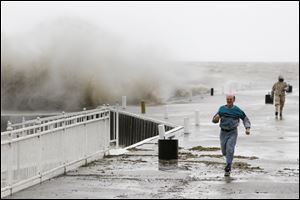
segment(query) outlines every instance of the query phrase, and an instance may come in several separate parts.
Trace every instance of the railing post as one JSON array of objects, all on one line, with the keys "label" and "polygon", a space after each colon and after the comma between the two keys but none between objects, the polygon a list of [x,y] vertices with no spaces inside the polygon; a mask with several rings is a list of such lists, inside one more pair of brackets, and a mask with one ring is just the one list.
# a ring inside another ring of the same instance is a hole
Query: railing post
[{"label": "railing post", "polygon": [[105,139],[104,149],[105,151],[108,147],[109,149],[111,137],[110,132],[111,131],[110,128],[110,120],[112,120],[110,116],[111,116],[110,113],[109,109],[107,112],[108,117],[105,121],[105,130],[107,134],[105,136],[106,141]]},{"label": "railing post", "polygon": [[214,88],[211,88],[210,91],[211,96],[215,95],[214,94]]},{"label": "railing post", "polygon": [[83,109],[84,117],[83,121],[87,121],[86,110],[85,106]]},{"label": "railing post", "polygon": [[195,113],[195,125],[198,126],[200,125],[199,120],[199,110],[196,110]]},{"label": "railing post", "polygon": [[145,101],[141,101],[141,113],[144,114],[145,114],[146,110],[145,109]]},{"label": "railing post", "polygon": [[[84,145],[85,145],[83,149],[84,153],[83,156],[84,154],[84,158],[86,158],[88,154],[87,151],[88,153],[88,146],[87,131],[86,122],[84,124],[84,128],[85,138]],[[86,109],[84,106],[83,111],[84,115],[84,119],[83,121],[87,121],[87,116]]]},{"label": "railing post", "polygon": [[164,124],[160,124],[159,126],[158,124],[159,134],[159,138],[161,139],[165,139],[165,125]]},{"label": "railing post", "polygon": [[7,131],[12,131],[12,129],[13,131],[12,124],[9,120],[7,123]]},{"label": "railing post", "polygon": [[[25,128],[25,117],[23,115],[22,120],[22,129]],[[22,131],[22,135],[20,136],[24,136],[25,135],[25,131]]]},{"label": "railing post", "polygon": [[10,133],[8,134],[9,146],[8,164],[7,169],[7,181],[10,188],[10,195],[12,195],[12,190],[13,174],[13,157],[12,140],[12,135],[11,131],[13,130],[12,125],[10,121],[8,121],[7,124],[7,131],[10,131]]},{"label": "railing post", "polygon": [[[35,124],[38,125],[41,125],[40,117],[37,117]],[[35,132],[35,133],[39,133],[40,132],[40,128],[42,127],[39,126],[38,127]]]},{"label": "railing post", "polygon": [[62,111],[63,118],[62,127],[65,127],[66,123],[65,118],[65,113],[66,112]]},{"label": "railing post", "polygon": [[110,139],[115,140],[116,140],[116,111],[113,111],[112,114],[113,119],[111,120],[113,120],[112,123],[112,130],[113,128],[112,133],[112,138]]},{"label": "railing post", "polygon": [[16,157],[17,167],[16,180],[19,181],[20,177],[20,141],[18,141],[16,142],[17,148],[17,153]]},{"label": "railing post", "polygon": [[7,131],[12,131],[12,129],[13,131],[12,124],[9,120],[7,123]]},{"label": "railing post", "polygon": [[26,122],[24,115],[22,118],[22,128],[26,127],[25,126],[25,120]]},{"label": "railing post", "polygon": [[36,121],[36,125],[38,125],[38,127],[36,131],[37,134],[39,134],[37,137],[38,139],[38,144],[37,142],[38,149],[37,147],[38,151],[38,163],[37,170],[39,175],[40,181],[41,183],[42,179],[42,156],[43,152],[41,151],[43,151],[41,139],[41,135],[39,133],[41,132],[41,122],[40,117],[37,117]]},{"label": "railing post", "polygon": [[164,119],[168,119],[168,105],[165,105],[164,110]]},{"label": "railing post", "polygon": [[[67,162],[65,158],[65,147],[64,149],[65,145],[64,146],[65,138],[64,140],[65,136],[65,131],[63,128],[63,131],[60,131],[59,145],[60,149],[61,155],[59,158],[60,162],[60,164],[64,166],[64,172],[65,174],[67,170],[66,167],[66,162]],[[50,127],[54,128],[53,126],[55,125],[53,124],[50,125],[52,126]]]},{"label": "railing post", "polygon": [[[16,180],[19,181],[20,177],[20,143],[19,141],[16,143],[17,147],[17,167]],[[25,118],[23,115],[22,120],[22,129],[25,128]],[[22,136],[26,135],[25,134],[25,131],[22,131],[20,135],[18,134],[17,133],[17,137]]]},{"label": "railing post", "polygon": [[[61,135],[63,139],[66,134],[66,127],[65,129],[66,125],[66,116],[64,111],[62,111],[63,119],[62,125],[63,129],[61,130],[63,130],[61,134]],[[61,152],[61,156],[63,161],[64,166],[66,163],[66,156],[65,156],[66,154],[64,150]],[[65,167],[65,171],[66,173],[66,169]],[[64,145],[64,143],[61,144]]]},{"label": "railing post", "polygon": [[126,109],[126,96],[122,96],[122,109]]},{"label": "railing post", "polygon": [[192,100],[192,91],[191,90],[187,93],[189,93],[188,96],[189,94],[189,99],[190,103]]},{"label": "railing post", "polygon": [[116,147],[119,148],[119,104],[116,104]]},{"label": "railing post", "polygon": [[189,119],[190,118],[186,117],[184,119],[184,133],[189,133],[190,132],[189,127]]}]

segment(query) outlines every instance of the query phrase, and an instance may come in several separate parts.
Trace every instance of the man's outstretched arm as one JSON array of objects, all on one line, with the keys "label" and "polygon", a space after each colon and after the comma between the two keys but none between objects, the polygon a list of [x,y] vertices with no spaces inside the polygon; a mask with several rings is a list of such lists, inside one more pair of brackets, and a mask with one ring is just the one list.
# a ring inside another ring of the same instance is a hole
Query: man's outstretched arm
[{"label": "man's outstretched arm", "polygon": [[250,133],[251,123],[248,117],[246,115],[243,120],[244,127],[246,128],[246,134],[249,135]]}]

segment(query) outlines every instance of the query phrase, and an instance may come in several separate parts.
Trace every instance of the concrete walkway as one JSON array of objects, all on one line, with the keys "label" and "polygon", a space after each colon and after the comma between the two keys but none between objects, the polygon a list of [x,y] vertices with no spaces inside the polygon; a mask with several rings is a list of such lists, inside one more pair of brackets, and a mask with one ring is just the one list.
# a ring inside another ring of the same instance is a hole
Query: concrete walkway
[{"label": "concrete walkway", "polygon": [[[179,132],[177,138],[179,142],[179,158],[177,162],[158,162],[157,139],[132,149],[121,155],[116,156],[112,155],[66,174],[19,192],[7,198],[150,198],[265,198],[299,198],[299,89],[294,87],[294,93],[288,95],[283,120],[275,120],[274,115],[274,106],[264,104],[264,95],[267,91],[255,91],[245,94],[241,92],[237,94],[236,104],[245,111],[252,123],[251,136],[246,136],[241,122],[239,132],[232,174],[230,178],[223,177],[224,160],[219,149],[219,126],[211,123],[211,119],[220,105],[225,104],[225,96],[221,95],[201,97],[195,97],[191,102],[184,100],[180,103],[168,104],[168,119],[164,119],[164,106],[147,106],[145,115],[155,118],[168,121],[182,126],[184,117],[190,117],[190,134]],[[200,110],[200,126],[195,126],[195,110]],[[135,106],[129,106],[126,111],[140,113],[140,108]]]}]

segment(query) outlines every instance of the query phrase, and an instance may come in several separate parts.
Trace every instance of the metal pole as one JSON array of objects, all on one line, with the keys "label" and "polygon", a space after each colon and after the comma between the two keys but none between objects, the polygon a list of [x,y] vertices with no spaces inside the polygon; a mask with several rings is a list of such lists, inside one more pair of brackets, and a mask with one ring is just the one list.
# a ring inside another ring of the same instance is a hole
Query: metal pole
[{"label": "metal pole", "polygon": [[[25,128],[25,117],[23,115],[22,120],[22,128]],[[25,135],[26,131],[22,131],[21,136]]]},{"label": "metal pole", "polygon": [[159,126],[158,124],[159,134],[159,138],[161,139],[165,139],[165,125],[164,124],[160,124]]},{"label": "metal pole", "polygon": [[164,119],[168,119],[168,105],[165,105],[164,110]]},{"label": "metal pole", "polygon": [[12,131],[12,129],[13,131],[12,124],[9,120],[7,123],[7,131]]},{"label": "metal pole", "polygon": [[119,104],[116,104],[116,147],[119,148]]},{"label": "metal pole", "polygon": [[145,114],[146,110],[145,112],[145,101],[141,101],[141,113],[144,114]]},{"label": "metal pole", "polygon": [[199,110],[196,110],[195,113],[195,125],[198,126],[200,125],[199,120]]},{"label": "metal pole", "polygon": [[126,109],[126,96],[122,96],[122,109]]},{"label": "metal pole", "polygon": [[189,119],[190,118],[186,117],[184,119],[184,133],[189,133]]},{"label": "metal pole", "polygon": [[[39,175],[40,181],[41,183],[42,177],[42,158],[43,150],[42,146],[41,135],[39,135],[37,136],[38,140],[38,145],[37,143],[38,149],[38,156],[37,165],[38,163],[37,169],[39,170],[37,170]],[[37,128],[36,132],[38,135],[41,131],[41,122],[40,117],[37,117],[36,121],[36,125],[38,125],[38,130]]]},{"label": "metal pole", "polygon": [[86,110],[85,106],[83,109],[84,116],[83,121],[87,121]]},{"label": "metal pole", "polygon": [[192,99],[192,91],[189,91],[189,100],[191,103]]},{"label": "metal pole", "polygon": [[37,117],[35,124],[40,126],[36,129],[36,133],[39,133],[41,130],[41,126],[40,128],[41,122],[40,117]]},{"label": "metal pole", "polygon": [[[13,150],[11,140],[12,142],[12,135],[13,134],[9,133],[9,137],[8,139],[10,142],[9,146],[8,159],[7,174],[8,172],[7,177],[7,181],[9,186],[12,187],[13,180]],[[7,131],[12,131],[13,129],[11,125],[11,123],[9,120],[7,123]],[[10,196],[12,193],[12,188],[10,190]]]}]

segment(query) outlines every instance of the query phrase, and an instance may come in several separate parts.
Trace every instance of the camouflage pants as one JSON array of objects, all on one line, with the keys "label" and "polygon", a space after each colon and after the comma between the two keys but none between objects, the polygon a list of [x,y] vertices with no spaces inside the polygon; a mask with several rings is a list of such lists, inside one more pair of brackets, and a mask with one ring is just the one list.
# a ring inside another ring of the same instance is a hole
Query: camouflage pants
[{"label": "camouflage pants", "polygon": [[275,106],[275,112],[283,113],[282,112],[284,106],[285,100],[285,96],[283,95],[275,95],[275,100],[274,98]]}]

